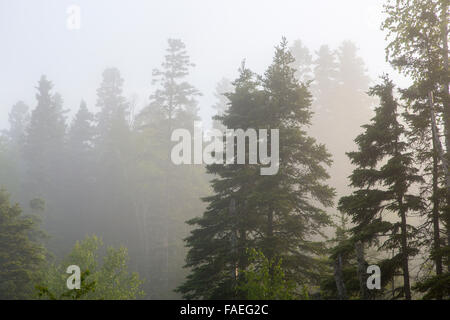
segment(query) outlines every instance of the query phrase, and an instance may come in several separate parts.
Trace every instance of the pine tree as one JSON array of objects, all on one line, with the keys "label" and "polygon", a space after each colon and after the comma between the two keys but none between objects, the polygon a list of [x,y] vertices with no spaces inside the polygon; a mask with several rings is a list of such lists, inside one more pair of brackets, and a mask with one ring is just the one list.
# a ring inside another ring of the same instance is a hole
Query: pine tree
[{"label": "pine tree", "polygon": [[[432,0],[420,1],[410,0],[400,2],[387,1],[384,8],[387,15],[382,27],[387,33],[388,45],[386,49],[387,58],[392,65],[403,74],[411,77],[414,82],[410,87],[403,92],[403,96],[409,105],[408,118],[412,127],[412,135],[418,149],[418,158],[424,161],[424,165],[427,175],[427,184],[422,187],[431,193],[430,204],[432,208],[429,217],[433,226],[433,230],[429,232],[428,239],[432,239],[432,245],[431,256],[435,263],[436,278],[426,279],[427,285],[420,288],[424,292],[430,289],[430,294],[425,294],[426,298],[441,298],[448,285],[445,274],[450,272],[450,178],[448,170],[441,170],[441,166],[445,169],[444,162],[448,163],[450,146],[450,106],[448,52],[448,34],[449,0]],[[439,128],[444,128],[443,133],[445,141],[446,160],[439,151],[440,139]],[[446,228],[445,236],[441,235],[441,227],[442,223]],[[447,272],[443,270],[442,264],[447,265]],[[434,111],[435,122],[433,125],[432,111]],[[434,124],[438,130],[431,130]],[[433,102],[428,96],[434,96]],[[443,238],[447,238],[446,245]]]},{"label": "pine tree", "polygon": [[19,101],[13,105],[9,114],[9,121],[10,127],[7,134],[14,144],[18,146],[22,145],[25,137],[26,129],[28,125],[30,118],[29,111],[29,107],[23,101]]},{"label": "pine tree", "polygon": [[22,152],[24,147],[26,131],[30,119],[29,108],[23,101],[19,101],[13,105],[9,114],[9,130],[5,130],[0,138],[1,140],[1,154],[2,161],[0,179],[2,181],[2,185],[8,189],[12,195],[21,200],[21,196],[23,193],[23,186],[25,179],[25,166]]},{"label": "pine tree", "polygon": [[[216,85],[216,89],[214,95],[216,99],[216,103],[212,106],[215,111],[217,116],[222,116],[226,109],[228,108],[229,100],[226,96],[226,94],[233,91],[233,86],[229,80],[223,77]],[[213,118],[213,128],[221,130],[225,129],[221,123],[217,120]]]},{"label": "pine tree", "polygon": [[96,200],[95,209],[92,213],[98,215],[95,219],[104,223],[94,226],[105,240],[110,241],[112,235],[127,233],[124,230],[134,227],[127,214],[130,204],[128,184],[129,178],[128,170],[130,165],[131,147],[131,133],[128,120],[129,106],[123,94],[123,85],[124,81],[118,69],[114,68],[106,68],[102,74],[102,81],[97,91],[97,99],[96,106],[101,110],[95,115],[96,121],[94,145],[95,149],[95,175]]},{"label": "pine tree", "polygon": [[289,49],[291,53],[295,60],[292,66],[296,71],[295,76],[300,82],[307,83],[312,80],[312,70],[313,58],[309,51],[309,49],[305,46],[303,44],[301,40],[295,40],[293,44]]},{"label": "pine tree", "polygon": [[91,223],[92,206],[96,192],[94,185],[94,179],[95,175],[94,170],[94,142],[95,138],[94,115],[88,110],[85,102],[81,101],[80,106],[72,121],[68,131],[66,145],[66,169],[65,180],[66,195],[64,203],[67,216],[64,221],[69,221],[73,231],[67,229],[66,236],[67,242],[75,241],[79,236],[89,232],[88,228]]},{"label": "pine tree", "polygon": [[68,132],[68,136],[67,141],[69,152],[74,156],[84,157],[91,152],[93,147],[94,126],[94,118],[93,114],[88,111],[87,107],[86,102],[82,100],[79,108],[72,122]]},{"label": "pine tree", "polygon": [[37,238],[33,237],[39,233],[37,224],[37,220],[29,216],[24,216],[18,204],[10,205],[9,196],[3,188],[0,192],[0,299],[4,300],[19,299],[30,299],[34,297],[34,285],[40,280],[42,267],[46,257],[46,251]]},{"label": "pine tree", "polygon": [[[170,155],[174,144],[171,140],[172,131],[179,128],[188,129],[192,134],[195,121],[200,119],[198,115],[197,98],[201,93],[186,80],[193,66],[184,43],[178,39],[169,39],[164,60],[159,69],[153,70],[153,83],[156,87],[150,98],[150,103],[138,115],[135,122],[135,130],[138,148],[137,163],[142,169],[138,183],[140,187],[133,204],[140,222],[141,242],[146,255],[146,265],[150,264],[153,268],[140,272],[149,278],[151,285],[148,289],[150,298],[173,298],[173,289],[181,282],[185,275],[181,267],[185,249],[180,238],[187,235],[186,220],[191,219],[196,213],[204,208],[198,196],[207,194],[204,170],[202,166],[175,166],[172,162]],[[152,197],[147,196],[151,193]]]},{"label": "pine tree", "polygon": [[[376,108],[375,115],[370,124],[363,126],[364,130],[355,140],[358,146],[358,151],[347,153],[353,164],[357,166],[350,177],[352,187],[357,188],[350,196],[342,197],[339,202],[339,209],[350,215],[355,226],[352,230],[354,242],[360,241],[366,244],[375,244],[380,241],[379,249],[391,249],[400,248],[400,253],[391,259],[386,259],[381,266],[390,266],[389,270],[381,268],[384,279],[391,279],[390,275],[398,269],[402,269],[403,277],[403,295],[407,300],[411,299],[411,291],[409,265],[409,259],[418,252],[414,239],[416,230],[412,225],[408,224],[408,215],[419,212],[423,209],[423,201],[420,196],[411,193],[412,186],[423,181],[414,165],[414,159],[405,139],[405,130],[400,121],[398,104],[393,95],[394,84],[385,76],[382,84],[374,86],[370,91],[371,96],[377,95],[380,99],[380,106]],[[391,222],[390,216],[394,212],[401,221]]]},{"label": "pine tree", "polygon": [[[450,145],[450,109],[448,41],[449,0],[428,0],[424,1],[412,0],[406,1],[387,1],[384,7],[387,16],[382,26],[387,32],[388,45],[386,49],[386,54],[389,61],[397,70],[413,79],[415,88],[422,88],[421,96],[423,97],[423,90],[433,93],[437,120],[442,117],[444,130],[446,159],[448,164]],[[446,229],[447,246],[443,249],[448,271],[450,271],[450,181],[449,172],[443,172],[446,183],[445,203],[443,205],[444,210],[440,215]],[[441,156],[438,161],[442,162]]]},{"label": "pine tree", "polygon": [[[322,182],[329,177],[323,167],[330,164],[329,156],[323,145],[319,145],[304,132],[311,118],[311,98],[306,85],[297,83],[292,66],[294,60],[287,46],[285,39],[277,48],[273,62],[262,78],[258,77],[243,65],[238,79],[233,83],[235,90],[227,96],[230,101],[229,108],[223,116],[218,118],[228,128],[279,129],[280,160],[278,173],[271,176],[260,176],[260,165],[216,164],[207,166],[208,173],[217,175],[211,184],[215,194],[204,199],[209,205],[202,217],[192,219],[189,224],[197,227],[187,239],[189,250],[186,266],[192,270],[186,282],[177,289],[187,298],[227,299],[241,297],[236,289],[240,281],[245,281],[240,275],[248,266],[247,248],[253,248],[263,253],[266,258],[276,264],[281,260],[281,268],[287,280],[302,286],[310,281],[317,280],[320,268],[316,256],[324,248],[312,238],[320,236],[320,229],[330,222],[328,215],[318,205],[330,205],[333,191]],[[270,139],[262,137],[268,141],[270,147]]]},{"label": "pine tree", "polygon": [[326,46],[322,46],[317,53],[317,57],[315,61],[313,91],[315,99],[313,106],[314,113],[312,125],[310,132],[322,143],[326,144],[333,157],[333,164],[330,170],[331,176],[330,184],[336,189],[339,196],[343,195],[349,191],[345,182],[352,169],[347,160],[344,150],[350,151],[356,148],[352,139],[361,132],[361,125],[369,121],[371,116],[371,100],[366,93],[368,89],[369,79],[366,72],[363,60],[358,56],[356,45],[348,41],[344,41],[335,53]]},{"label": "pine tree", "polygon": [[58,201],[58,197],[62,191],[59,184],[62,177],[62,164],[66,126],[65,111],[62,105],[62,97],[58,94],[52,94],[52,83],[42,76],[38,84],[36,98],[38,103],[36,107],[32,112],[30,123],[27,129],[25,140],[23,153],[27,168],[27,175],[28,199],[39,197],[45,199],[51,212],[55,213]]},{"label": "pine tree", "polygon": [[330,145],[329,140],[330,140],[329,133],[323,128],[328,128],[335,125],[335,121],[333,117],[336,102],[337,79],[336,81],[338,66],[335,53],[331,51],[328,45],[322,45],[316,53],[316,58],[313,63],[314,80],[311,85],[311,89],[314,99],[312,106],[313,113],[312,124],[310,130],[311,134],[315,136],[320,142]]},{"label": "pine tree", "polygon": [[336,57],[334,52],[332,52],[328,45],[322,45],[316,53],[317,58],[313,61],[314,67],[314,82],[312,88],[315,97],[318,101],[317,104],[322,108],[327,107],[325,106],[330,105],[330,101],[327,101],[327,97],[329,97],[333,94],[336,87],[336,81],[338,70],[338,65],[336,61]]}]

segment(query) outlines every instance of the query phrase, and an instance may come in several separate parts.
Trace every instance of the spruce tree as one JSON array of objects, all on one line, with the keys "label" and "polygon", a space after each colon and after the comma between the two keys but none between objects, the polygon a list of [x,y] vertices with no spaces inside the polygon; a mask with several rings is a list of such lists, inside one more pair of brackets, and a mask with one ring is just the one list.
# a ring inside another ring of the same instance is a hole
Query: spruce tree
[{"label": "spruce tree", "polygon": [[313,58],[308,48],[304,46],[301,40],[295,40],[293,44],[289,49],[291,53],[295,60],[292,66],[296,71],[295,75],[298,80],[302,82],[306,83],[312,80],[312,70]]},{"label": "spruce tree", "polygon": [[[183,258],[186,252],[181,239],[187,235],[186,220],[190,219],[199,211],[205,209],[198,196],[207,195],[206,180],[203,166],[173,165],[171,158],[171,151],[174,144],[170,139],[174,129],[186,129],[193,133],[194,121],[200,120],[198,114],[197,99],[200,93],[187,79],[194,65],[191,61],[184,43],[178,39],[168,39],[168,46],[161,67],[153,70],[153,82],[155,88],[150,97],[150,102],[136,117],[135,128],[138,150],[136,157],[139,168],[142,168],[138,181],[139,188],[134,199],[136,215],[141,223],[139,227],[142,246],[146,256],[144,259],[151,268],[141,272],[152,285],[148,287],[149,297],[158,299],[174,297],[173,289],[186,277],[182,268]],[[152,194],[150,200],[148,194]]]},{"label": "spruce tree", "polygon": [[94,197],[96,193],[94,179],[95,175],[94,170],[94,142],[95,138],[94,115],[88,110],[85,102],[81,101],[79,108],[72,121],[68,131],[66,145],[66,174],[65,189],[66,187],[65,207],[65,211],[69,213],[64,221],[70,221],[73,231],[68,230],[66,234],[67,240],[75,241],[81,236],[95,230],[89,230],[89,226],[92,221],[91,213],[93,207]]},{"label": "spruce tree", "polygon": [[[421,197],[411,192],[412,186],[422,182],[423,178],[419,175],[419,171],[414,165],[414,159],[405,139],[405,129],[400,122],[399,105],[393,96],[394,84],[385,76],[382,83],[371,88],[370,92],[372,96],[378,96],[380,100],[380,106],[375,109],[375,116],[369,124],[363,126],[364,130],[355,140],[358,146],[358,151],[347,153],[352,163],[357,166],[350,177],[351,184],[356,190],[349,196],[342,197],[339,202],[339,209],[352,217],[352,221],[355,225],[352,229],[354,243],[359,241],[367,245],[376,245],[379,241],[378,248],[387,250],[400,248],[400,253],[390,259],[386,259],[382,264],[382,276],[385,282],[398,269],[402,270],[403,282],[402,294],[407,300],[411,299],[411,290],[409,264],[409,259],[418,252],[415,240],[416,228],[408,223],[408,216],[423,210],[423,201]],[[393,222],[390,218],[394,214],[400,218]]]},{"label": "spruce tree", "polygon": [[[382,27],[387,33],[388,46],[386,48],[386,55],[390,63],[403,74],[412,78],[415,83],[414,87],[422,87],[421,97],[424,93],[423,90],[433,93],[435,109],[437,119],[442,118],[444,129],[446,160],[449,164],[450,136],[450,126],[449,57],[448,40],[449,0],[432,0],[420,1],[416,0],[398,1],[389,0],[384,6],[386,17]],[[442,172],[446,181],[446,192],[444,196],[443,211],[440,215],[446,229],[447,244],[443,250],[448,272],[450,270],[450,179],[449,172]],[[438,162],[442,162],[441,156]]]},{"label": "spruce tree", "polygon": [[23,101],[19,101],[13,105],[9,114],[9,130],[5,130],[4,135],[0,139],[4,138],[2,142],[2,157],[4,160],[1,172],[0,177],[3,186],[7,188],[12,195],[16,197],[16,199],[22,200],[23,190],[26,174],[25,165],[22,152],[24,147],[27,126],[28,126],[30,118],[29,108]]},{"label": "spruce tree", "polygon": [[64,142],[66,130],[65,110],[63,109],[61,95],[51,93],[53,85],[45,76],[41,76],[38,84],[36,98],[38,103],[36,107],[32,112],[30,122],[26,133],[23,153],[25,162],[27,167],[27,200],[37,197],[45,199],[51,212],[54,213],[57,211],[59,196],[62,192],[60,185],[62,177],[62,162],[64,151]]},{"label": "spruce tree", "polygon": [[[222,78],[216,85],[216,89],[214,95],[216,99],[216,103],[212,106],[216,113],[216,116],[222,116],[225,111],[228,107],[229,100],[226,96],[226,94],[233,91],[233,87],[230,81],[226,78]],[[221,130],[225,129],[221,123],[217,120],[213,118],[213,128]]]},{"label": "spruce tree", "polygon": [[11,140],[16,146],[20,146],[23,144],[27,127],[30,119],[29,108],[23,101],[19,101],[13,105],[9,114],[9,121],[10,127],[7,134]]},{"label": "spruce tree", "polygon": [[123,87],[124,81],[118,68],[106,68],[102,74],[102,81],[97,91],[97,100],[96,105],[100,110],[95,116],[96,123],[94,144],[95,148],[95,173],[96,203],[93,212],[97,221],[104,221],[95,226],[97,230],[105,240],[110,241],[112,235],[134,227],[127,214],[128,209],[130,205],[128,184],[131,149],[131,134],[128,121],[129,105],[123,94]]},{"label": "spruce tree", "polygon": [[[239,78],[233,83],[235,90],[227,96],[230,101],[229,108],[222,117],[218,117],[227,128],[242,129],[279,129],[279,144],[280,160],[278,173],[270,176],[260,176],[261,165],[217,164],[207,166],[208,173],[216,175],[211,184],[215,194],[204,199],[209,205],[203,216],[188,222],[196,228],[187,239],[189,250],[186,266],[192,270],[185,283],[177,289],[187,298],[246,298],[236,289],[240,281],[246,281],[240,275],[248,266],[247,248],[253,248],[263,253],[266,258],[276,264],[281,260],[281,269],[289,281],[300,287],[319,278],[320,264],[315,257],[322,252],[322,245],[315,241],[321,234],[320,229],[329,224],[330,219],[321,206],[331,205],[333,190],[323,183],[328,177],[325,166],[330,164],[329,156],[323,145],[318,145],[305,131],[311,119],[311,96],[305,84],[300,84],[295,77],[294,61],[284,38],[276,50],[272,65],[267,70],[263,77],[258,77],[243,65]],[[266,137],[259,137],[268,143],[270,148],[271,141]]]},{"label": "spruce tree", "polygon": [[41,271],[46,258],[46,252],[39,240],[34,236],[39,234],[37,220],[30,216],[24,216],[18,204],[12,205],[9,200],[9,196],[3,188],[0,192],[0,300],[23,299],[33,299],[35,292],[34,287],[41,278]]}]

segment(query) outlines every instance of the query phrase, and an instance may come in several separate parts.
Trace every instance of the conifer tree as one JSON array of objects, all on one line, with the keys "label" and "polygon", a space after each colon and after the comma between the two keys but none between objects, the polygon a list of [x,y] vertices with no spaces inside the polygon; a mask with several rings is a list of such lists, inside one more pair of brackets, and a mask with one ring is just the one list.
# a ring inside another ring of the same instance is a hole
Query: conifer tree
[{"label": "conifer tree", "polygon": [[[166,298],[173,297],[173,290],[186,275],[182,267],[185,250],[182,240],[187,234],[185,221],[191,218],[204,207],[198,197],[207,194],[204,170],[202,166],[177,166],[172,163],[171,150],[174,144],[170,139],[174,129],[186,129],[193,133],[194,121],[200,120],[198,114],[197,99],[200,93],[187,79],[190,72],[194,65],[191,61],[184,43],[178,39],[169,39],[166,54],[160,68],[153,70],[153,83],[156,87],[150,98],[150,103],[136,117],[135,128],[138,150],[136,157],[138,166],[145,171],[139,172],[138,183],[140,187],[134,200],[136,215],[141,221],[140,230],[143,249],[146,253],[146,260],[153,268],[141,272],[153,284],[148,289],[152,298]],[[143,173],[146,179],[141,179]],[[152,198],[147,197],[151,192]]]},{"label": "conifer tree", "polygon": [[9,121],[10,127],[8,131],[8,135],[9,137],[15,145],[20,146],[23,144],[27,127],[30,119],[29,108],[23,101],[19,101],[13,105],[9,114]]},{"label": "conifer tree", "polygon": [[[432,240],[431,256],[435,264],[436,279],[426,279],[427,286],[422,286],[421,290],[426,292],[427,288],[434,292],[426,297],[440,298],[448,285],[448,280],[443,281],[450,270],[450,181],[449,172],[441,169],[445,160],[438,150],[441,138],[440,131],[444,137],[444,141],[447,164],[449,159],[450,139],[450,105],[448,55],[448,36],[449,0],[431,0],[421,1],[409,0],[407,1],[386,1],[384,8],[387,15],[382,27],[387,33],[388,45],[386,49],[386,55],[392,66],[405,75],[411,77],[414,83],[410,87],[403,91],[403,97],[408,104],[407,117],[412,128],[411,135],[417,149],[417,157],[424,162],[425,171],[427,184],[423,185],[424,190],[428,190],[431,210],[429,218],[433,226],[427,238]],[[434,111],[435,123],[437,130],[433,133],[432,111]],[[441,233],[441,226],[445,226],[445,232]],[[430,94],[434,97],[433,101],[429,98]],[[447,265],[447,270],[440,266]]]},{"label": "conifer tree", "polygon": [[[226,94],[233,91],[233,86],[230,81],[226,78],[222,78],[216,85],[216,89],[214,95],[216,99],[216,103],[212,106],[216,113],[216,116],[222,116],[225,111],[228,107],[229,100],[226,96]],[[225,129],[221,123],[217,120],[213,118],[213,128],[221,130]]]},{"label": "conifer tree", "polygon": [[27,174],[28,200],[32,198],[39,197],[45,199],[48,204],[49,209],[53,212],[58,201],[58,194],[62,191],[59,185],[62,174],[62,163],[66,128],[65,115],[65,111],[62,105],[62,99],[60,95],[51,93],[53,85],[45,76],[41,76],[38,84],[36,98],[38,103],[36,107],[32,112],[30,122],[26,134],[23,153],[27,168]]},{"label": "conifer tree", "polygon": [[[66,147],[66,184],[65,211],[70,213],[65,220],[71,221],[72,228],[73,232],[67,231],[66,236],[67,240],[77,240],[79,236],[89,232],[89,226],[91,222],[90,217],[96,192],[94,185],[95,170],[94,153],[94,142],[95,138],[94,115],[88,110],[85,102],[81,101],[80,106],[69,128],[67,136]],[[73,233],[73,238],[68,236]]]},{"label": "conifer tree", "polygon": [[13,105],[9,114],[9,130],[5,130],[2,142],[2,154],[3,162],[0,177],[3,186],[7,188],[12,195],[22,200],[23,190],[23,186],[25,181],[26,175],[25,165],[22,152],[24,147],[27,126],[28,126],[30,118],[29,108],[23,101],[19,101]]},{"label": "conifer tree", "polygon": [[46,252],[40,241],[32,236],[39,233],[37,222],[38,220],[31,217],[22,215],[22,211],[18,204],[10,205],[9,196],[3,188],[0,192],[0,299],[4,300],[17,299],[32,299],[34,296],[34,286],[43,274],[40,273],[46,258]]},{"label": "conifer tree", "polygon": [[304,46],[301,40],[295,40],[293,44],[289,49],[291,53],[295,60],[292,66],[296,71],[295,75],[298,80],[305,83],[312,80],[312,70],[313,58],[308,48]]},{"label": "conifer tree", "polygon": [[91,213],[96,215],[93,219],[101,223],[91,225],[106,241],[111,241],[113,235],[124,234],[128,231],[134,230],[134,224],[127,214],[130,203],[130,191],[127,187],[129,181],[129,173],[131,150],[131,133],[128,120],[129,112],[129,105],[123,94],[123,87],[124,81],[118,68],[106,68],[102,74],[102,81],[97,91],[97,99],[96,106],[100,109],[95,116],[96,121],[94,142],[95,192],[95,205]]},{"label": "conifer tree", "polygon": [[207,167],[209,173],[217,175],[211,183],[215,194],[204,199],[209,205],[203,216],[188,222],[196,228],[187,239],[189,250],[186,266],[192,270],[186,281],[178,290],[188,298],[242,298],[236,290],[239,281],[245,281],[240,275],[248,266],[247,248],[253,248],[262,252],[266,258],[276,264],[281,260],[281,269],[288,280],[301,287],[311,281],[317,280],[320,272],[320,264],[315,257],[323,249],[320,243],[314,241],[313,237],[321,236],[320,229],[329,224],[330,219],[319,205],[330,206],[333,190],[322,182],[329,177],[324,167],[330,164],[329,156],[323,145],[319,145],[304,132],[311,118],[311,98],[307,86],[298,82],[294,75],[295,71],[292,67],[294,60],[287,47],[287,43],[284,39],[276,49],[275,57],[263,77],[257,77],[243,65],[238,79],[233,83],[235,90],[227,96],[230,101],[229,108],[223,116],[218,118],[228,128],[279,129],[280,164],[278,172],[270,176],[260,176],[260,165],[216,164]]},{"label": "conifer tree", "polygon": [[[386,281],[395,270],[402,269],[403,283],[402,295],[407,299],[411,299],[411,290],[409,264],[409,259],[418,252],[415,240],[416,228],[408,223],[408,216],[423,210],[423,201],[420,196],[411,193],[412,186],[423,181],[414,164],[414,159],[405,139],[405,129],[400,122],[399,105],[393,96],[394,84],[385,76],[382,84],[372,87],[369,94],[378,96],[380,100],[380,106],[375,109],[375,116],[369,124],[363,126],[364,130],[355,140],[358,146],[358,151],[347,153],[353,164],[357,166],[350,177],[352,187],[356,188],[352,195],[343,197],[339,200],[339,209],[352,217],[352,221],[355,225],[352,229],[354,243],[360,241],[365,244],[375,244],[379,241],[378,249],[391,249],[400,248],[399,254],[390,259],[385,260],[381,267],[389,265],[389,269],[382,269],[382,275]],[[398,215],[397,221],[393,222],[389,219],[390,214]]]}]

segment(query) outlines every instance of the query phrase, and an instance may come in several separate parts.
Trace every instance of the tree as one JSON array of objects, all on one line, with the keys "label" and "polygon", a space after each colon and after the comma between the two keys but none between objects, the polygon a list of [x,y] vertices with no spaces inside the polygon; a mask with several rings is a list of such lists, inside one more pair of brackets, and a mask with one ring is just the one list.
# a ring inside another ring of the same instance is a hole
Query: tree
[{"label": "tree", "polygon": [[[229,107],[222,117],[216,117],[228,128],[279,129],[279,171],[271,176],[260,176],[261,165],[215,164],[207,166],[208,173],[217,175],[211,182],[214,194],[203,199],[209,204],[202,217],[192,219],[187,223],[197,227],[186,240],[189,248],[186,266],[192,270],[186,281],[178,290],[187,298],[226,299],[238,297],[235,289],[241,278],[240,274],[248,267],[246,248],[259,249],[269,261],[275,261],[275,265],[282,259],[281,267],[287,279],[299,287],[319,277],[320,265],[315,257],[323,248],[321,244],[311,239],[320,235],[320,228],[331,222],[325,211],[315,204],[330,205],[334,191],[322,182],[329,177],[324,167],[330,164],[329,156],[323,145],[319,145],[304,132],[311,118],[310,106],[311,97],[305,84],[299,84],[294,75],[295,71],[292,67],[294,60],[287,47],[285,39],[276,49],[275,57],[263,77],[259,78],[243,65],[240,70],[240,77],[233,83],[235,91],[226,95],[230,101]],[[269,148],[272,142],[269,137],[259,137],[267,142]]]},{"label": "tree", "polygon": [[[48,266],[48,270],[44,284],[40,286],[41,295],[43,298],[60,299],[107,300],[123,300],[136,299],[144,296],[142,289],[143,282],[135,272],[131,273],[128,269],[128,253],[125,247],[116,248],[112,247],[108,247],[105,254],[102,258],[99,252],[103,246],[103,241],[95,235],[91,236],[87,236],[83,241],[77,241],[70,254],[66,256],[60,264],[52,264]],[[66,289],[66,282],[68,275],[65,271],[69,265],[78,265],[83,272],[82,275],[81,295],[74,296],[71,292]]]},{"label": "tree", "polygon": [[[403,294],[406,299],[411,299],[411,293],[410,276],[408,260],[418,252],[414,239],[416,231],[414,227],[407,222],[408,214],[420,212],[424,206],[422,198],[410,192],[411,187],[423,181],[414,165],[414,160],[412,152],[408,150],[408,145],[405,139],[405,130],[400,122],[398,110],[399,106],[393,95],[394,84],[384,75],[382,84],[372,87],[369,94],[380,97],[380,106],[375,109],[375,116],[369,124],[363,126],[364,130],[355,140],[358,146],[358,151],[348,153],[349,158],[357,167],[350,176],[351,186],[358,189],[349,196],[342,197],[339,202],[339,209],[351,216],[355,226],[352,230],[354,242],[360,241],[366,244],[373,244],[383,236],[386,237],[377,248],[392,249],[400,248],[400,252],[397,256],[386,260],[384,264],[390,263],[390,270],[381,270],[385,279],[390,279],[389,275],[398,268],[402,269],[404,283]],[[396,213],[401,221],[390,222],[388,218],[389,212]]]},{"label": "tree", "polygon": [[24,216],[21,209],[18,204],[10,205],[9,196],[3,188],[0,192],[0,299],[4,300],[15,299],[30,299],[34,297],[34,285],[42,277],[41,269],[46,259],[46,251],[39,240],[40,232],[38,228],[38,220],[30,216]]},{"label": "tree", "polygon": [[314,83],[312,87],[313,92],[315,97],[318,101],[319,106],[324,107],[330,104],[331,101],[326,101],[327,97],[329,97],[333,94],[336,87],[336,80],[338,72],[338,64],[336,61],[336,56],[334,52],[332,52],[328,45],[322,45],[316,53],[317,58],[313,61],[314,69]]},{"label": "tree", "polygon": [[94,115],[89,111],[85,102],[81,101],[79,109],[71,123],[67,133],[65,163],[65,187],[66,189],[64,202],[65,222],[71,225],[71,229],[66,230],[65,235],[66,242],[75,241],[81,235],[85,234],[89,231],[88,227],[92,221],[91,216],[93,208],[94,197],[97,193],[95,187],[94,179],[96,175],[94,171],[95,167],[95,151],[94,147],[95,137],[95,130]]},{"label": "tree", "polygon": [[[229,100],[226,96],[226,94],[233,91],[233,86],[229,80],[223,77],[216,85],[216,89],[214,95],[216,99],[216,103],[212,106],[215,111],[217,116],[222,116],[228,107]],[[221,130],[225,129],[221,123],[213,118],[213,128]]]},{"label": "tree", "polygon": [[257,251],[253,249],[248,251],[249,257],[249,265],[248,269],[242,272],[242,283],[238,285],[237,290],[241,291],[247,300],[293,300],[294,298],[295,284],[291,281],[285,280],[285,275],[281,267],[282,261],[281,259],[276,262],[268,260],[261,251]]},{"label": "tree", "polygon": [[312,69],[313,59],[310,53],[308,47],[304,46],[301,40],[295,40],[293,44],[289,49],[292,55],[295,60],[292,65],[292,66],[296,71],[295,75],[299,82],[307,83],[312,80]]},{"label": "tree", "polygon": [[[386,48],[386,55],[390,63],[403,74],[411,77],[414,82],[410,92],[418,88],[415,98],[409,93],[409,100],[415,99],[419,103],[431,93],[435,96],[434,105],[437,119],[442,118],[444,130],[446,154],[445,158],[440,156],[435,162],[449,162],[450,138],[450,110],[448,40],[449,0],[428,0],[424,1],[412,0],[404,1],[387,1],[384,7],[386,15],[382,27],[387,33],[386,37],[389,42]],[[450,271],[450,178],[448,171],[443,173],[446,183],[446,191],[444,195],[445,203],[442,204],[443,212],[434,211],[434,247],[437,257],[442,254],[446,261],[448,271]],[[438,237],[438,214],[446,226],[447,245],[439,250],[436,250],[440,245]],[[432,126],[430,114],[430,110],[423,114],[428,120],[428,127]],[[439,141],[440,137],[437,133],[436,136],[430,136],[431,144]],[[435,261],[439,273],[439,259]],[[436,144],[433,148],[432,154],[436,152]],[[433,197],[437,200],[436,192]],[[436,171],[437,176],[442,174]],[[432,108],[429,104],[427,110]],[[438,209],[436,201],[435,206]]]},{"label": "tree", "polygon": [[354,299],[358,297],[360,293],[360,285],[358,277],[358,268],[354,249],[355,247],[350,238],[350,231],[348,225],[348,216],[341,212],[339,224],[336,225],[336,231],[335,238],[331,239],[330,243],[333,245],[330,251],[330,258],[329,265],[333,272],[330,271],[330,276],[324,276],[322,280],[321,279],[320,292],[321,298],[328,299],[340,299],[338,300]]},{"label": "tree", "polygon": [[134,232],[135,222],[129,219],[127,213],[131,203],[128,185],[130,180],[129,171],[132,154],[131,132],[128,121],[129,105],[123,94],[123,79],[118,68],[106,68],[102,74],[102,81],[97,91],[97,100],[96,105],[100,110],[95,116],[96,122],[94,144],[95,200],[95,204],[91,210],[99,224],[92,225],[90,232],[98,232],[108,242],[113,240],[112,235]]},{"label": "tree", "polygon": [[22,155],[25,139],[26,128],[28,125],[30,116],[28,106],[23,101],[19,101],[13,105],[9,114],[9,130],[5,130],[0,138],[0,179],[2,183],[16,199],[19,199],[23,193],[22,190],[25,179],[25,166]]},{"label": "tree", "polygon": [[176,166],[171,162],[171,150],[174,144],[171,140],[172,130],[181,128],[193,131],[194,121],[199,120],[197,102],[200,92],[186,80],[193,66],[184,43],[178,39],[169,39],[165,57],[160,68],[153,70],[153,83],[156,87],[150,98],[150,104],[142,110],[136,118],[134,131],[136,142],[136,163],[140,171],[136,173],[136,189],[133,206],[140,223],[138,227],[142,245],[146,256],[143,265],[152,265],[151,272],[144,270],[152,285],[147,291],[150,297],[158,299],[174,297],[173,289],[181,282],[185,275],[182,267],[185,248],[181,239],[189,233],[185,221],[192,218],[199,211],[205,209],[198,196],[207,194],[206,178],[203,166]]},{"label": "tree", "polygon": [[41,76],[38,84],[36,98],[38,103],[36,107],[32,112],[30,122],[26,134],[24,146],[24,158],[27,168],[27,175],[28,199],[32,198],[37,196],[46,200],[49,206],[50,211],[54,214],[58,196],[61,191],[59,182],[62,177],[62,162],[64,146],[64,139],[66,127],[65,118],[65,112],[62,105],[62,99],[60,95],[51,93],[53,85],[45,76]]},{"label": "tree", "polygon": [[19,101],[13,105],[9,114],[9,121],[10,127],[7,133],[8,137],[11,139],[14,144],[18,145],[22,145],[25,138],[26,129],[29,123],[30,117],[29,111],[29,107],[23,101]]},{"label": "tree", "polygon": [[[316,53],[316,58],[314,62],[314,80],[311,85],[311,89],[315,98],[312,105],[313,115],[311,128],[307,131],[320,142],[325,144],[332,156],[333,163],[330,169],[330,185],[334,187],[338,198],[352,191],[346,182],[353,168],[345,154],[345,151],[355,150],[356,146],[353,140],[361,131],[361,126],[370,120],[372,99],[368,98],[366,92],[369,88],[369,80],[363,60],[358,54],[356,45],[349,41],[344,41],[335,52],[326,45],[322,45]],[[333,214],[338,215],[337,211],[334,207]]]}]

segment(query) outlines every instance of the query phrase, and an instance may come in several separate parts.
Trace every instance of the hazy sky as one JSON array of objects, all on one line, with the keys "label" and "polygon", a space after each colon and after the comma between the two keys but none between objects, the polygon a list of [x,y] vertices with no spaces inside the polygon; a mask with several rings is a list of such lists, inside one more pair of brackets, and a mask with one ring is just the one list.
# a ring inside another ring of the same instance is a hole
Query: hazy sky
[{"label": "hazy sky", "polygon": [[[344,40],[351,40],[357,43],[370,75],[375,78],[384,72],[392,72],[385,61],[384,36],[378,26],[381,21],[381,6],[384,1],[376,0],[279,0],[275,1],[249,0],[183,0],[140,0],[92,0],[80,1],[48,0],[0,0],[0,128],[7,128],[7,115],[11,106],[18,100],[23,100],[33,108],[36,104],[34,88],[41,74],[45,74],[54,84],[55,91],[61,93],[65,101],[65,107],[73,110],[77,108],[81,99],[85,99],[90,109],[95,111],[96,90],[100,84],[102,71],[107,67],[115,66],[120,70],[125,81],[124,91],[127,97],[137,93],[139,108],[147,103],[151,91],[151,70],[161,64],[167,45],[167,37],[180,38],[185,42],[192,60],[196,65],[189,80],[204,94],[200,99],[200,114],[207,123],[212,114],[210,106],[214,103],[213,93],[217,82],[223,77],[234,79],[241,61],[245,58],[249,67],[261,74],[271,61],[275,46],[284,35],[290,43],[299,38],[312,50],[317,50],[320,45],[328,44],[334,49]],[[66,10],[72,4],[81,8],[81,25],[79,30],[69,30],[66,25],[68,14]]]}]

